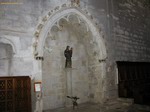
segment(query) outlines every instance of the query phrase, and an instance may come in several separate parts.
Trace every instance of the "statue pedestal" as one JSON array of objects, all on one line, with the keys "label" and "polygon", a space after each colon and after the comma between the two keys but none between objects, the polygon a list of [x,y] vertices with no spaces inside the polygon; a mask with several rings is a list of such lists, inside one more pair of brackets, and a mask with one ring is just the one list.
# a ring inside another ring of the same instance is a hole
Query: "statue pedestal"
[{"label": "statue pedestal", "polygon": [[72,100],[66,97],[69,96],[73,96],[73,91],[72,86],[73,88],[72,83],[72,68],[65,68],[66,76],[66,96],[65,107],[69,107],[72,106]]}]

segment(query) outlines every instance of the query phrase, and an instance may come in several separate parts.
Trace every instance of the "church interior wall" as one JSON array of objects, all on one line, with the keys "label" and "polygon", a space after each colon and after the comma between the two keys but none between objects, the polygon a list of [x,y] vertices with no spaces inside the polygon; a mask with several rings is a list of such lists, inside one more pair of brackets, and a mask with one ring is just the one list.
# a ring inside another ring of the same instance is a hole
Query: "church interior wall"
[{"label": "church interior wall", "polygon": [[[134,0],[109,0],[80,0],[80,7],[83,7],[91,13],[96,20],[98,25],[103,32],[103,38],[105,42],[106,47],[108,56],[106,60],[106,75],[103,81],[104,87],[105,99],[117,98],[117,70],[116,61],[144,61],[149,62],[150,56],[150,42],[149,38],[150,32],[150,21],[149,23],[150,16],[149,14],[150,10],[142,5],[142,2]],[[47,12],[69,1],[70,0],[43,0],[45,1],[37,0],[20,0],[23,4],[11,5],[0,5],[0,36],[3,38],[7,38],[12,39],[16,47],[16,53],[11,56],[12,49],[10,45],[0,43],[0,59],[7,57],[7,60],[0,60],[0,69],[1,73],[0,76],[11,75],[18,75],[16,76],[24,75],[28,75],[32,78],[32,84],[38,75],[37,70],[38,62],[34,59],[33,48],[33,43],[35,39],[34,34],[37,27],[41,20]],[[57,59],[49,57],[51,60],[48,59],[49,54],[45,53],[44,56],[43,66],[47,66],[43,70],[43,74],[47,74],[43,78],[45,79],[54,77],[54,83],[48,81],[44,81],[45,85],[44,84],[45,88],[49,88],[47,84],[51,84],[51,88],[59,87],[53,91],[47,90],[44,95],[51,93],[52,96],[58,91],[57,97],[63,102],[63,87],[61,87],[64,82],[59,80],[65,79],[61,74],[63,67],[59,67],[58,63],[64,63],[63,54],[60,50],[65,47],[62,42],[61,45],[54,46],[56,50],[53,55],[61,55]],[[87,83],[83,88],[87,88],[85,91],[81,89],[77,88],[76,87],[77,91],[81,91],[86,94],[88,90],[88,81],[86,75],[81,78],[80,75],[84,73],[88,74],[89,71],[86,68],[86,64],[79,61],[74,59],[73,62],[73,66],[79,66],[75,73],[78,73],[79,76],[73,78],[78,78],[76,84],[81,82],[81,86],[83,83]],[[88,54],[84,52],[85,46],[81,45],[77,45],[81,51],[77,50],[79,52],[81,52],[81,55],[76,55],[77,52],[75,52],[75,56],[82,56],[81,60],[88,60],[86,56]],[[35,108],[35,103],[36,101],[34,92],[32,91],[32,105],[33,111]],[[55,104],[53,104],[51,108],[54,108],[62,106],[62,103],[56,100]],[[50,73],[49,69],[50,69],[59,76],[48,76]],[[44,100],[50,100],[46,102],[49,102],[53,101],[53,98],[46,99],[46,96]],[[87,102],[87,99],[83,97],[83,102]],[[61,82],[58,84],[55,83],[55,80]],[[76,43],[74,39],[74,43],[69,43],[72,45]],[[66,35],[62,35],[67,39],[68,38]],[[49,107],[45,105],[45,110]],[[52,63],[53,59],[56,63]],[[59,37],[61,40],[61,37],[58,33]],[[86,80],[81,81],[82,78]],[[51,68],[46,65],[48,64]],[[85,66],[80,66],[83,64]],[[9,57],[11,60],[10,62]]]}]

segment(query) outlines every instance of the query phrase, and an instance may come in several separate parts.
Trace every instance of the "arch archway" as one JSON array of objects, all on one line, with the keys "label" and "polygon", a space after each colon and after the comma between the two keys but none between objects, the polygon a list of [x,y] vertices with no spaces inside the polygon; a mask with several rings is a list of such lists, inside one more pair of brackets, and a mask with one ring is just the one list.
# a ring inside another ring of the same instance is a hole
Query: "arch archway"
[{"label": "arch archway", "polygon": [[14,54],[18,53],[17,52],[16,47],[12,41],[6,38],[2,37],[0,37],[0,43],[7,44],[11,46]]},{"label": "arch archway", "polygon": [[[35,44],[36,44],[35,51],[35,57],[44,57],[45,59],[44,53],[45,55],[45,50],[47,50],[47,52],[51,53],[51,48],[46,46],[46,44],[48,37],[52,38],[55,34],[53,36],[53,31],[52,31],[55,26],[57,30],[62,30],[62,28],[61,21],[64,20],[64,21],[72,23],[69,19],[71,16],[75,16],[76,20],[77,24],[84,24],[84,29],[89,33],[88,37],[89,39],[88,43],[84,44],[82,42],[82,47],[88,44],[91,44],[92,48],[89,53],[87,53],[90,58],[93,58],[91,59],[90,60],[91,64],[88,65],[88,70],[86,73],[91,73],[90,75],[88,74],[86,77],[90,78],[91,76],[92,81],[88,80],[86,85],[90,86],[91,90],[87,95],[86,97],[90,99],[85,101],[97,102],[95,103],[101,103],[103,98],[103,85],[102,81],[105,74],[106,74],[105,65],[105,60],[107,56],[106,51],[106,49],[103,38],[99,31],[99,30],[95,24],[85,12],[76,7],[68,7],[70,8],[65,8],[58,11],[49,16],[46,16],[42,19],[44,19],[44,23],[38,25],[39,30],[35,33],[37,38]],[[42,62],[39,62],[40,68],[38,73],[41,78],[37,79],[41,81],[44,73],[43,64]],[[62,72],[66,72],[65,73],[67,77],[68,72],[72,74],[73,72],[73,70],[69,71],[65,69],[61,69]],[[48,104],[48,103],[52,97],[48,99],[49,96],[45,98],[46,103],[44,104]],[[52,108],[60,107],[59,106],[59,104],[56,104],[59,102],[56,102]],[[47,94],[51,93],[49,92],[51,91],[47,91]],[[71,42],[67,44],[72,44],[72,42]],[[44,80],[47,79],[46,76]],[[45,108],[43,109],[47,109],[49,108]],[[67,45],[66,43],[65,47]],[[78,73],[76,72],[74,72],[74,73]],[[50,41],[52,40],[51,38]],[[92,54],[91,56],[89,55]],[[41,59],[43,58],[38,58]],[[46,106],[49,107],[51,106]]]},{"label": "arch archway", "polygon": [[43,56],[43,50],[45,42],[45,38],[46,39],[48,34],[50,30],[54,25],[55,24],[57,24],[59,28],[59,26],[58,21],[62,18],[68,19],[68,16],[72,14],[73,14],[77,15],[79,19],[82,18],[86,23],[89,29],[92,33],[94,38],[92,39],[98,43],[97,45],[99,49],[100,53],[99,51],[99,59],[102,60],[100,59],[105,59],[107,57],[106,54],[106,49],[103,38],[102,39],[102,34],[101,36],[98,28],[97,30],[97,28],[93,22],[94,21],[90,20],[89,16],[84,14],[84,12],[78,8],[76,8],[72,7],[74,8],[69,8],[63,9],[57,12],[53,15],[50,17],[49,18],[45,23],[45,24],[41,26],[43,28],[38,32],[40,32],[38,38],[38,43],[36,51],[38,54],[38,56]]},{"label": "arch archway", "polygon": [[0,37],[0,61],[1,67],[0,68],[2,77],[3,76],[11,76],[12,74],[11,75],[12,63],[13,56],[16,52],[16,49],[14,43],[10,40],[6,38],[2,37],[4,38]]}]

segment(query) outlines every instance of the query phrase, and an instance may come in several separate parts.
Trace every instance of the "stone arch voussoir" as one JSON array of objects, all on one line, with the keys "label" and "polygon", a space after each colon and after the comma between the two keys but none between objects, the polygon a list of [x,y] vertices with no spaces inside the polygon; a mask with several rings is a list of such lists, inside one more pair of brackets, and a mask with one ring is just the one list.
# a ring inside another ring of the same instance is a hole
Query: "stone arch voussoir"
[{"label": "stone arch voussoir", "polygon": [[99,52],[98,58],[103,61],[104,60],[107,58],[105,43],[103,39],[103,34],[101,30],[101,28],[98,28],[97,24],[94,20],[92,15],[87,12],[89,11],[84,11],[80,8],[78,7],[70,6],[68,7],[62,7],[61,9],[59,8],[56,10],[48,12],[48,14],[44,17],[43,18],[41,22],[37,27],[37,30],[35,32],[35,41],[33,45],[34,47],[34,53],[35,57],[43,57],[43,52],[44,52],[43,48],[44,48],[45,41],[50,30],[54,24],[56,24],[57,21],[58,23],[60,19],[65,18],[67,20],[68,16],[73,14],[77,15],[78,18],[80,18],[86,22],[89,31],[90,30],[92,32],[93,36],[93,39],[96,43],[97,41],[97,46],[99,50],[98,52]]}]

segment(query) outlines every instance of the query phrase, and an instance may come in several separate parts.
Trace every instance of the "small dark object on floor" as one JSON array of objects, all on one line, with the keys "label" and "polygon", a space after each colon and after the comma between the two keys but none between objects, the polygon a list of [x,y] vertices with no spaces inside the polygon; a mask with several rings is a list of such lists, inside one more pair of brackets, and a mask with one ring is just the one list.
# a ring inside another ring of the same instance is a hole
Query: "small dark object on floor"
[{"label": "small dark object on floor", "polygon": [[74,111],[75,107],[79,106],[78,105],[77,101],[79,98],[75,96],[75,97],[66,96],[68,97],[66,98],[70,98],[72,101],[73,105],[73,109]]}]

